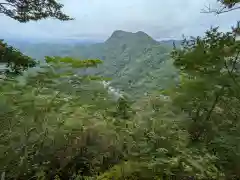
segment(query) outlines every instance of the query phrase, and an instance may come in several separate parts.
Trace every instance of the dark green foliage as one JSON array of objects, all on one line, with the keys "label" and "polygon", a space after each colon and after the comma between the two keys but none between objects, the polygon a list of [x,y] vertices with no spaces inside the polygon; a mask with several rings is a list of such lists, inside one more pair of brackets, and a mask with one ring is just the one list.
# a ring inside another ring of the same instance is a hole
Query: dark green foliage
[{"label": "dark green foliage", "polygon": [[96,69],[89,69],[85,72],[111,78],[111,85],[114,87],[122,90],[129,94],[134,99],[138,98],[144,95],[144,93],[149,93],[174,86],[176,85],[178,73],[176,69],[172,64],[173,62],[169,55],[172,49],[172,42],[158,42],[143,32],[132,33],[118,30],[116,31],[103,43],[88,45],[80,45],[40,44],[30,45],[21,49],[32,57],[40,59],[47,55],[52,56],[67,56],[85,59],[93,59],[97,58],[105,62]]},{"label": "dark green foliage", "polygon": [[222,33],[218,31],[218,28],[213,28],[202,38],[199,37],[191,40],[184,40],[183,45],[183,49],[173,51],[172,55],[175,60],[175,65],[181,69],[182,77],[180,85],[174,89],[171,95],[175,105],[182,109],[189,117],[190,125],[188,131],[192,138],[191,146],[206,146],[209,152],[217,156],[218,160],[216,166],[229,178],[240,178],[239,173],[239,156],[240,152],[238,146],[240,117],[239,110],[240,106],[239,85],[240,76],[239,67],[240,42],[236,40],[236,33]]},{"label": "dark green foliage", "polygon": [[92,45],[84,49],[79,48],[79,55],[85,58],[92,58],[97,57],[103,60],[103,65],[99,67],[97,73],[107,77],[111,77],[111,85],[124,91],[129,94],[134,98],[138,98],[144,95],[144,93],[148,92],[156,91],[160,89],[168,88],[176,84],[177,78],[177,71],[172,64],[169,54],[173,46],[166,44],[157,42],[145,33],[141,32],[132,33],[123,31],[115,31],[107,41],[101,44]]},{"label": "dark green foliage", "polygon": [[133,110],[132,110],[130,102],[127,98],[122,96],[122,97],[119,98],[116,103],[116,109],[115,109],[113,114],[115,118],[116,117],[123,119],[129,119],[131,118],[133,114]]},{"label": "dark green foliage", "polygon": [[0,64],[1,62],[2,66],[6,66],[5,72],[9,74],[13,74],[17,75],[21,73],[28,68],[36,66],[37,62],[33,59],[23,54],[18,50],[8,45],[2,41],[0,41]]},{"label": "dark green foliage", "polygon": [[125,98],[120,97],[118,100],[117,105],[117,114],[124,119],[126,119],[130,116],[128,116],[128,112],[127,112],[129,108],[129,106],[127,100],[123,99]]},{"label": "dark green foliage", "polygon": [[168,178],[172,177],[178,179],[185,178],[188,176],[194,176],[200,179],[206,177],[213,178],[217,176],[218,174],[217,170],[212,163],[215,161],[213,156],[209,155],[204,149],[196,149],[187,147],[189,138],[187,131],[183,127],[187,125],[184,119],[184,115],[174,113],[171,108],[172,104],[159,99],[158,102],[161,107],[159,112],[152,111],[152,102],[141,102],[135,105],[136,111],[136,115],[129,121],[121,121],[128,123],[123,128],[120,123],[118,125],[122,128],[119,130],[124,131],[124,139],[129,135],[131,139],[126,139],[128,149],[127,162],[120,163],[98,177],[98,179],[137,179],[162,179],[163,177]]},{"label": "dark green foliage", "polygon": [[[193,175],[200,178],[209,177],[215,178],[219,172],[214,166],[215,159],[203,149],[187,148],[189,139],[185,126],[184,115],[171,109],[172,104],[159,99],[151,102],[148,107],[143,110],[144,104],[132,106],[134,114],[128,114],[129,107],[125,99],[120,99],[118,103],[113,103],[99,86],[97,90],[98,79],[94,78],[95,82],[89,76],[75,76],[73,69],[84,68],[101,62],[97,60],[88,60],[82,61],[69,58],[47,57],[48,65],[42,67],[34,73],[27,72],[22,77],[24,81],[6,79],[1,85],[1,134],[0,169],[5,175],[6,179],[37,179],[41,178],[52,179],[57,176],[61,179],[78,178],[82,176],[94,177],[100,179],[125,178],[123,177],[146,179],[175,176],[182,177]],[[119,116],[114,117],[108,114],[108,109],[115,106]],[[117,171],[113,169],[127,169],[127,172]],[[130,164],[124,164],[125,159]]]},{"label": "dark green foliage", "polygon": [[[204,121],[210,123],[209,121],[215,108],[224,109],[223,104],[219,104],[222,100],[225,102],[233,98],[239,98],[238,87],[238,83],[239,75],[238,71],[239,67],[238,63],[240,47],[233,34],[229,33],[222,33],[218,32],[217,27],[205,33],[207,35],[203,38],[198,37],[194,40],[187,41],[185,40],[183,45],[184,49],[174,51],[173,56],[175,59],[175,65],[179,67],[182,71],[182,85],[178,88],[182,95],[176,97],[179,99],[175,99],[181,104],[181,108],[188,112],[196,123]],[[215,124],[207,124],[208,128],[212,130],[211,126]],[[201,133],[197,135],[200,136],[203,131],[200,127],[198,129]]]},{"label": "dark green foliage", "polygon": [[63,5],[59,3],[55,0],[39,0],[35,1],[29,0],[3,0],[5,1],[0,3],[0,13],[2,13],[9,17],[14,19],[20,22],[36,21],[39,20],[49,18],[49,17],[58,19],[62,21],[73,20],[69,16],[63,13],[62,10]]},{"label": "dark green foliage", "polygon": [[[82,167],[86,174],[91,174],[91,171],[98,167],[96,163],[103,158],[100,151],[102,145],[102,154],[114,141],[114,134],[106,129],[111,124],[101,120],[104,115],[104,110],[110,102],[103,103],[107,97],[106,94],[95,94],[94,101],[96,104],[91,104],[92,99],[91,94],[96,89],[88,89],[88,93],[82,93],[89,81],[89,77],[76,77],[65,69],[67,64],[73,68],[82,61],[75,61],[68,58],[47,58],[50,66],[42,67],[43,69],[34,74],[25,74],[24,81],[13,81],[7,78],[1,85],[1,144],[1,158],[0,169],[6,173],[6,178],[29,178],[32,176],[44,176],[50,179],[57,174],[63,177],[70,176],[75,172],[74,168],[81,169]],[[64,91],[58,86],[63,83],[70,88],[72,87],[76,91]],[[101,102],[101,105],[105,104],[101,111],[98,105],[97,111],[93,106],[97,105],[97,102]],[[83,163],[92,163],[92,167],[84,167]],[[79,80],[79,85],[72,81],[68,81],[74,78]],[[63,68],[61,73],[54,71],[61,66]],[[89,60],[89,63],[97,63],[99,61]],[[112,137],[109,143],[107,137]],[[60,65],[64,61],[64,66]],[[100,139],[95,139],[97,135]],[[106,154],[105,159],[109,158]],[[82,64],[86,64],[85,60]]]},{"label": "dark green foliage", "polygon": [[228,8],[230,9],[234,7],[236,4],[240,2],[239,0],[217,0]]},{"label": "dark green foliage", "polygon": [[[237,39],[239,25],[232,32],[224,33],[219,32],[217,28],[213,28],[206,32],[205,36],[183,40],[182,47],[172,51],[171,56],[175,66],[180,74],[179,83],[172,88],[166,89],[154,94],[152,92],[132,102],[124,93],[116,102],[112,100],[100,81],[107,80],[95,74],[105,74],[118,79],[119,72],[131,65],[133,70],[135,65],[139,70],[129,74],[133,76],[127,80],[128,84],[139,83],[139,89],[147,81],[134,77],[135,73],[140,76],[150,73],[150,69],[160,73],[154,69],[158,62],[167,63],[172,67],[171,61],[160,58],[162,54],[166,55],[169,49],[155,41],[141,31],[134,34],[116,31],[104,45],[99,44],[90,46],[96,48],[93,55],[86,46],[84,50],[89,59],[84,60],[68,57],[45,57],[46,64],[33,69],[28,63],[29,58],[5,44],[1,43],[2,62],[16,64],[15,68],[19,72],[29,69],[16,77],[7,76],[1,83],[0,90],[0,166],[1,180],[10,179],[49,179],[60,180],[68,179],[77,180],[81,179],[116,180],[127,179],[131,180],[174,179],[178,180],[193,179],[210,179],[223,180],[240,179],[240,149],[239,145],[240,129],[240,83],[240,43]],[[116,66],[113,70],[106,72],[106,66],[97,57],[101,55],[105,63],[110,63],[110,67]],[[226,1],[221,2],[229,8],[234,6],[238,1]],[[115,61],[111,64],[110,59],[119,56],[126,62]],[[153,84],[159,89],[155,80]],[[162,59],[157,62],[156,57]],[[124,73],[119,75],[124,78]]]}]

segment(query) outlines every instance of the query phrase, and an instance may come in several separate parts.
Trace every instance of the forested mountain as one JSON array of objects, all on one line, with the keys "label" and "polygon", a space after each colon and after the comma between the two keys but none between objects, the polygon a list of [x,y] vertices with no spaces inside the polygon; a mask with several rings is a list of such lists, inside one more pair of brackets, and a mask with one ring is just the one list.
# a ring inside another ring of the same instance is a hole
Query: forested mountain
[{"label": "forested mountain", "polygon": [[104,76],[112,78],[111,84],[115,87],[121,89],[133,95],[142,95],[146,92],[157,90],[168,87],[175,83],[176,74],[176,70],[173,66],[169,54],[172,48],[172,45],[165,44],[157,41],[153,39],[144,32],[135,32],[137,33],[126,32],[118,30],[113,33],[104,43],[100,43],[95,45],[91,45],[83,49],[79,48],[79,53],[81,56],[81,58],[98,58],[103,60],[103,65],[98,68],[99,72],[98,73]]},{"label": "forested mountain", "polygon": [[169,54],[173,46],[173,41],[168,41],[158,42],[145,33],[140,31],[135,33],[118,30],[113,32],[111,36],[103,43],[89,44],[74,44],[70,45],[62,44],[52,44],[48,43],[32,44],[20,47],[21,51],[32,57],[39,59],[44,59],[44,56],[68,56],[83,59],[88,59],[97,58],[102,60],[104,63],[97,68],[87,70],[88,73],[92,73],[106,77],[111,79],[111,85],[116,88],[126,92],[127,94],[134,95],[134,97],[142,96],[145,93],[149,93],[163,89],[175,85],[177,80],[177,71],[172,64],[172,61]]},{"label": "forested mountain", "polygon": [[[136,180],[236,180],[240,179],[240,55],[240,22],[228,32],[222,32],[217,28],[211,28],[201,37],[184,38],[181,44],[181,48],[171,47],[171,41],[158,42],[143,32],[132,33],[116,30],[105,42],[89,45],[35,44],[21,46],[21,50],[16,49],[4,41],[0,41],[0,63],[9,68],[1,68],[0,85],[0,172],[1,180]],[[35,1],[29,0],[20,1],[4,0],[0,5],[0,12],[11,18],[20,22],[35,21],[51,17],[64,21],[73,19],[62,12],[63,5],[54,0]],[[127,92],[133,97],[133,101],[126,96],[120,96],[115,102],[102,84],[104,77],[110,77],[114,86],[119,87]],[[222,7],[218,10],[213,9],[217,14],[239,9],[239,0],[218,0]],[[45,63],[37,63],[35,59],[42,60],[45,55]],[[147,91],[152,94],[146,96],[141,96]]]}]

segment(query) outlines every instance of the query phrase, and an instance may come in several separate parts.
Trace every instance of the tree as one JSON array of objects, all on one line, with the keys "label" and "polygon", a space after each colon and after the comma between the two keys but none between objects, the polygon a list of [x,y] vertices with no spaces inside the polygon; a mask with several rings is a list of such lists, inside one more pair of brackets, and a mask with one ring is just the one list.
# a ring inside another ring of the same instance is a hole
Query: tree
[{"label": "tree", "polygon": [[21,74],[24,70],[28,69],[28,68],[36,66],[37,62],[37,61],[23,54],[19,51],[11,46],[8,45],[2,41],[0,41],[0,63],[6,65],[6,67],[4,71],[8,74],[13,74],[17,75]]},{"label": "tree", "polygon": [[[240,119],[240,115],[239,111],[240,107],[240,87],[239,83],[240,77],[240,43],[237,37],[239,34],[239,21],[237,26],[233,28],[232,32],[223,33],[219,32],[218,28],[212,28],[202,37],[192,38],[183,40],[181,49],[174,49],[172,55],[175,66],[181,71],[181,79],[180,83],[171,94],[173,104],[179,107],[188,117],[190,124],[188,131],[192,138],[189,147],[207,147],[210,154],[217,156],[216,166],[224,173],[227,179],[239,179],[240,175],[239,170],[240,166],[239,162],[240,156],[239,145]],[[233,10],[239,1],[221,1],[224,8]],[[228,11],[220,11],[223,13]]]},{"label": "tree", "polygon": [[[102,61],[98,60],[79,60],[66,57],[62,58],[58,57],[46,57],[47,65],[41,65],[40,68],[33,73],[27,72],[23,77],[24,81],[18,82],[18,80],[6,79],[1,83],[0,106],[0,119],[1,123],[0,130],[0,174],[4,172],[6,179],[35,179],[36,175],[40,180],[43,175],[47,179],[53,179],[53,175],[59,175],[63,179],[69,179],[73,174],[80,170],[84,173],[88,173],[98,167],[102,159],[106,164],[111,160],[118,156],[121,152],[117,153],[115,150],[120,144],[114,145],[116,136],[111,123],[106,122],[103,113],[103,98],[101,94],[94,97],[96,102],[102,101],[98,108],[93,110],[91,102],[92,94],[95,90],[95,87],[86,89],[88,93],[82,93],[82,89],[92,79],[96,80],[96,77],[88,76],[75,76],[74,70],[79,70],[82,68],[95,67]],[[110,147],[114,152],[107,155]],[[65,85],[67,89],[62,89],[61,84]]]},{"label": "tree", "polygon": [[[183,48],[179,50],[175,50],[172,55],[175,60],[175,65],[182,71],[182,80],[180,85],[175,89],[178,89],[176,97],[177,104],[180,103],[181,108],[191,116],[193,121],[196,123],[202,122],[199,124],[206,123],[203,127],[211,129],[214,124],[210,125],[212,116],[217,108],[223,109],[219,103],[223,100],[223,97],[228,98],[239,98],[238,89],[239,87],[238,82],[240,77],[239,70],[239,58],[240,44],[236,40],[236,36],[232,33],[224,33],[218,32],[218,28],[214,28],[206,32],[206,36],[202,38],[198,37],[196,39],[186,40],[183,41]],[[199,126],[192,131],[198,134],[193,137],[199,139],[202,134],[207,130],[203,128],[200,134],[201,129]]]},{"label": "tree", "polygon": [[35,21],[48,18],[54,18],[58,19],[62,21],[72,20],[72,18],[62,12],[63,5],[59,3],[55,0],[3,0],[6,2],[1,2],[0,5],[0,13],[2,13],[11,18],[24,23],[30,21]]},{"label": "tree", "polygon": [[[5,0],[5,2],[0,2],[0,12],[13,19],[23,23],[30,21],[35,21],[52,17],[58,19],[62,21],[73,20],[70,17],[62,12],[63,5],[54,0]],[[37,62],[33,59],[23,54],[18,50],[6,44],[2,40],[0,43],[0,63],[6,63],[8,68],[5,72],[9,75],[9,73],[17,75],[21,74],[22,72],[30,67],[36,66]]]},{"label": "tree", "polygon": [[240,1],[238,0],[218,0],[216,1],[220,3],[220,7],[216,9],[217,8],[213,9],[209,6],[210,7],[205,7],[202,12],[207,13],[213,13],[220,14],[235,10],[240,9],[240,7],[238,6],[237,6]]},{"label": "tree", "polygon": [[129,113],[130,109],[130,106],[128,101],[126,97],[120,97],[117,102],[116,111],[116,115],[122,118],[123,119],[128,119],[130,116],[130,111]]}]

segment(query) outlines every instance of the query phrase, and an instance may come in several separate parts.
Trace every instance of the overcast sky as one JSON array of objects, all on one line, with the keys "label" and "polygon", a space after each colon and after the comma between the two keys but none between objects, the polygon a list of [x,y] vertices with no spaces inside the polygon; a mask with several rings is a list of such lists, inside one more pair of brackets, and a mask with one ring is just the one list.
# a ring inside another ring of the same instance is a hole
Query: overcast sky
[{"label": "overcast sky", "polygon": [[[61,0],[65,6],[64,11],[76,19],[74,21],[64,22],[51,19],[22,24],[7,17],[0,13],[0,20],[1,24],[0,31],[0,39],[6,37],[37,38],[67,38],[90,39],[106,39],[115,30],[122,30],[135,32],[138,31],[144,31],[156,39],[169,38],[181,38],[182,34],[189,35],[200,35],[211,26],[220,26],[222,30],[227,30],[239,20],[240,11],[235,11],[217,16],[213,14],[206,14],[200,13],[204,6],[210,4],[216,7],[216,0]],[[5,0],[0,0],[1,2]]]}]

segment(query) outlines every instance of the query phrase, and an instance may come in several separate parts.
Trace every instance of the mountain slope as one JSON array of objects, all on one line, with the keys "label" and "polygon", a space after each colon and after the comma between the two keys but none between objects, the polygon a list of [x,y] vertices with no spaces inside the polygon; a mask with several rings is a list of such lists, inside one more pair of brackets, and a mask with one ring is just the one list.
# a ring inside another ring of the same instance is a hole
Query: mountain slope
[{"label": "mountain slope", "polygon": [[104,63],[96,69],[90,69],[83,72],[88,73],[93,73],[113,79],[111,81],[111,86],[124,91],[135,97],[142,96],[144,93],[162,89],[163,88],[167,88],[175,84],[177,75],[177,70],[173,67],[169,54],[172,48],[172,44],[168,41],[164,42],[158,42],[145,33],[141,31],[135,33],[117,30],[103,43],[89,44],[88,45],[76,44],[69,45],[63,44],[48,44],[44,43],[40,44],[32,44],[28,47],[23,47],[22,51],[31,56],[38,59],[43,59],[44,56],[67,56],[76,57],[82,59],[87,59],[96,58],[101,59]]},{"label": "mountain slope", "polygon": [[171,45],[162,43],[157,41],[153,39],[144,32],[138,32],[134,33],[122,31],[119,30],[114,32],[105,42],[85,47],[77,47],[78,51],[75,55],[76,57],[78,53],[81,58],[98,58],[104,61],[103,65],[98,68],[97,73],[104,76],[112,78],[111,85],[119,89],[123,90],[132,95],[136,96],[142,96],[146,92],[150,92],[154,90],[159,90],[163,88],[167,88],[176,83],[177,72],[173,66],[169,54],[172,48]]}]

